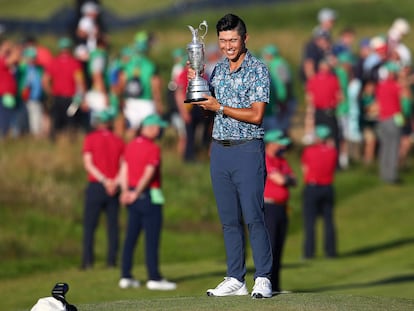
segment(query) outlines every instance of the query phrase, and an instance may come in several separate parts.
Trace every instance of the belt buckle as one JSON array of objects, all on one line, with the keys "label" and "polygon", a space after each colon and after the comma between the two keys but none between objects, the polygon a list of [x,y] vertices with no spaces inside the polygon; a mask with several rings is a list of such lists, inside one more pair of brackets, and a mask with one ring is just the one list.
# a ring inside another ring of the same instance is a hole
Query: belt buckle
[{"label": "belt buckle", "polygon": [[230,140],[222,140],[222,145],[226,147],[230,147],[232,145]]}]

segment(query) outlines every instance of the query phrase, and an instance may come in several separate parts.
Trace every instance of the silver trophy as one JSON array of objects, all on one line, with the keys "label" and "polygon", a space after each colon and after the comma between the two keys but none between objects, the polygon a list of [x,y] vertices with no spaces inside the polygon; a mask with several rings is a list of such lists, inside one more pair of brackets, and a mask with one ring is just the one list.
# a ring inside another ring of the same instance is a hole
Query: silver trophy
[{"label": "silver trophy", "polygon": [[[209,88],[208,82],[200,75],[203,71],[204,67],[204,45],[203,41],[206,34],[208,30],[208,26],[206,21],[201,22],[197,30],[191,26],[188,27],[192,33],[192,42],[187,45],[188,59],[190,63],[190,67],[195,71],[195,78],[190,80],[187,87],[185,103],[199,102],[200,101],[206,100],[202,94],[211,95]],[[205,31],[202,36],[198,36],[198,31],[203,29],[205,27]]]}]

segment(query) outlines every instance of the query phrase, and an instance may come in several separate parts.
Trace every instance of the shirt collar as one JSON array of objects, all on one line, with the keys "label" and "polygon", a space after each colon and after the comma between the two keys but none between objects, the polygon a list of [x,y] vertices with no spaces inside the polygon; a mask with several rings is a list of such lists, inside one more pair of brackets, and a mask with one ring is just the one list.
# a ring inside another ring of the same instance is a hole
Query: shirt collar
[{"label": "shirt collar", "polygon": [[237,72],[243,67],[248,67],[248,63],[249,63],[252,56],[248,49],[246,49],[245,57],[244,58],[242,62],[239,67],[235,71],[231,72],[230,71],[230,62],[228,58],[224,58],[223,62],[224,62],[229,73]]}]

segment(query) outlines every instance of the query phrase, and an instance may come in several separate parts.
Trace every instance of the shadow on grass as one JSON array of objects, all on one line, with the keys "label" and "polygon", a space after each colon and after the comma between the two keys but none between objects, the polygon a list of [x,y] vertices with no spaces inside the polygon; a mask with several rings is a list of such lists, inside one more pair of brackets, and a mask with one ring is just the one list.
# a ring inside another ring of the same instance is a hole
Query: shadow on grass
[{"label": "shadow on grass", "polygon": [[407,274],[405,275],[401,275],[370,282],[360,283],[354,283],[332,286],[332,285],[311,289],[304,290],[300,289],[294,289],[293,292],[312,293],[316,293],[328,291],[338,291],[342,290],[351,289],[364,288],[378,286],[394,284],[393,285],[404,283],[414,282],[414,274]]},{"label": "shadow on grass", "polygon": [[369,246],[343,253],[340,256],[341,258],[352,257],[368,255],[374,253],[391,249],[403,246],[410,244],[414,244],[414,237],[408,237],[410,238],[406,238],[385,242],[380,244]]}]

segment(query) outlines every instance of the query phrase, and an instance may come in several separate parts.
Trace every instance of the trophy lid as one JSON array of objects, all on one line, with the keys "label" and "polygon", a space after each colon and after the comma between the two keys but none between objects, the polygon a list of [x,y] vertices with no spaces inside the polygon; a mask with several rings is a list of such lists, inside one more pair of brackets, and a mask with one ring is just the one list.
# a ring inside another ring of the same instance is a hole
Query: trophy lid
[{"label": "trophy lid", "polygon": [[[208,29],[208,25],[206,21],[204,20],[203,22],[199,24],[198,28],[195,28],[189,25],[188,26],[192,34],[192,43],[196,44],[204,42],[203,41],[205,36],[206,36]],[[204,26],[205,30],[204,35],[198,36],[198,31],[202,29]]]}]

